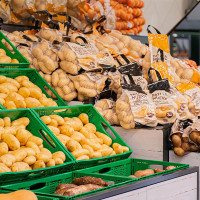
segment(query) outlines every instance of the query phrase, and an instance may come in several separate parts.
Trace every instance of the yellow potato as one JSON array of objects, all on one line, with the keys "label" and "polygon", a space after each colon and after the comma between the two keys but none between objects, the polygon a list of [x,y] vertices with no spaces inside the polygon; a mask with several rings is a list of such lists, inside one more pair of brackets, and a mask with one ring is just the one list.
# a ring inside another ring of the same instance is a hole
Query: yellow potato
[{"label": "yellow potato", "polygon": [[72,134],[71,139],[76,140],[74,141],[80,142],[83,138],[84,140],[85,136],[79,132],[75,131],[74,130],[73,136]]},{"label": "yellow potato", "polygon": [[25,81],[29,81],[29,78],[26,76],[19,76],[15,78],[16,81],[20,83],[22,83],[20,82],[27,80]]},{"label": "yellow potato", "polygon": [[58,127],[58,123],[55,119],[51,119],[51,121],[48,125],[56,127]]},{"label": "yellow potato", "polygon": [[42,93],[41,90],[38,89],[34,87],[35,88],[30,87],[32,88],[28,88],[30,92],[30,95],[29,96],[34,98],[39,99],[42,97]]},{"label": "yellow potato", "polygon": [[60,126],[59,125],[60,133],[68,136],[71,137],[74,132],[74,130],[70,125],[64,124],[66,125]]},{"label": "yellow potato", "polygon": [[65,121],[64,120],[61,116],[57,115],[49,115],[50,118],[56,120],[59,126],[64,125]]},{"label": "yellow potato", "polygon": [[0,162],[4,163],[7,167],[11,167],[14,162],[16,162],[16,159],[14,155],[10,154],[5,154],[0,157]]},{"label": "yellow potato", "polygon": [[25,145],[27,142],[30,136],[27,132],[28,132],[28,131],[22,128],[20,129],[18,129],[16,135],[16,137],[19,141],[21,145]]},{"label": "yellow potato", "polygon": [[129,148],[125,146],[122,146],[123,150],[123,152],[128,152],[129,150]]},{"label": "yellow potato", "polygon": [[10,168],[8,168],[5,164],[1,163],[0,164],[0,173],[11,172]]},{"label": "yellow potato", "polygon": [[102,156],[101,152],[97,151],[94,151],[91,155],[91,157],[89,158],[93,159],[102,157]]},{"label": "yellow potato", "polygon": [[96,132],[96,136],[99,138],[103,139],[103,143],[109,146],[112,144],[112,139],[106,135],[102,133],[98,132]]},{"label": "yellow potato", "polygon": [[2,141],[3,142],[7,143],[7,144],[9,148],[10,149],[14,151],[15,150],[19,149],[20,147],[20,143],[18,139],[13,135],[11,134],[7,134],[3,133],[1,137]]},{"label": "yellow potato", "polygon": [[42,115],[41,120],[47,125],[51,123],[51,118],[48,116],[43,116]]},{"label": "yellow potato", "polygon": [[90,159],[89,156],[85,155],[83,155],[75,159],[78,160],[86,160]]},{"label": "yellow potato", "polygon": [[52,157],[52,154],[48,149],[44,148],[42,148],[41,151],[41,153],[47,154],[51,160]]},{"label": "yellow potato", "polygon": [[30,96],[30,92],[28,88],[24,87],[22,87],[18,90],[18,94],[19,94],[25,98],[28,98]]},{"label": "yellow potato", "polygon": [[16,172],[25,171],[31,170],[31,169],[27,163],[23,162],[15,162],[12,166],[11,168],[12,172]]},{"label": "yellow potato", "polygon": [[93,133],[88,131],[88,128],[87,130],[84,126],[80,131],[80,133],[82,133],[85,137],[89,139],[96,138],[96,135]]},{"label": "yellow potato", "polygon": [[85,124],[89,123],[89,118],[87,114],[83,113],[82,113],[77,117],[83,122],[81,123]]},{"label": "yellow potato", "polygon": [[86,149],[79,149],[81,150],[76,150],[72,152],[72,155],[76,158],[77,158],[83,155],[89,155],[89,151]]},{"label": "yellow potato", "polygon": [[87,144],[88,145],[92,147],[94,151],[97,151],[101,149],[102,148],[100,144],[94,141],[91,140],[93,139],[82,139],[80,143],[81,143],[81,145]]},{"label": "yellow potato", "polygon": [[41,107],[41,103],[36,99],[31,97],[27,97],[29,98],[25,98],[25,101],[27,108]]},{"label": "yellow potato", "polygon": [[46,166],[44,162],[45,161],[39,160],[38,160],[34,163],[33,167],[33,171],[35,169],[45,168]]},{"label": "yellow potato", "polygon": [[40,149],[39,148],[34,142],[30,141],[29,140],[26,144],[26,147],[32,148],[35,152],[36,154],[40,153]]},{"label": "yellow potato", "polygon": [[26,150],[23,148],[21,149],[19,149],[12,152],[12,155],[14,155],[16,160],[16,162],[18,162],[22,161],[26,158],[27,154]]},{"label": "yellow potato", "polygon": [[64,163],[62,159],[57,157],[58,158],[54,158],[55,164],[56,165],[60,165]]},{"label": "yellow potato", "polygon": [[43,142],[44,141],[40,138],[35,136],[32,136],[28,138],[28,141],[32,141],[33,142],[38,146],[40,146]]},{"label": "yellow potato", "polygon": [[26,104],[24,100],[15,100],[14,102],[17,108],[26,108]]},{"label": "yellow potato", "polygon": [[47,167],[51,167],[55,166],[55,160],[54,159],[50,159],[48,163],[46,165]]},{"label": "yellow potato", "polygon": [[14,126],[24,125],[25,127],[29,125],[30,121],[29,118],[25,117],[21,117],[23,118],[20,118],[16,120],[13,121],[11,125]]},{"label": "yellow potato", "polygon": [[115,155],[116,155],[116,153],[113,149],[113,151],[110,155],[110,156]]},{"label": "yellow potato", "polygon": [[60,151],[53,153],[52,156],[53,159],[58,158],[62,159],[64,163],[65,159],[66,161],[66,157],[65,154],[61,151]]},{"label": "yellow potato", "polygon": [[113,143],[113,148],[117,155],[118,154],[122,154],[123,152],[123,148],[120,144],[116,143]]},{"label": "yellow potato", "polygon": [[7,77],[6,76],[0,75],[0,84],[3,83],[5,83],[7,79]]},{"label": "yellow potato", "polygon": [[64,146],[65,146],[70,139],[71,138],[67,136],[62,134],[60,134],[56,136]]},{"label": "yellow potato", "polygon": [[8,153],[8,149],[9,151],[7,143],[3,142],[1,142],[0,145],[0,156],[1,156]]},{"label": "yellow potato", "polygon": [[48,154],[42,153],[40,153],[36,155],[36,159],[39,160],[45,161],[43,162],[45,163],[49,162],[50,159]]},{"label": "yellow potato", "polygon": [[42,144],[38,146],[40,150],[45,147],[42,145],[44,144]]},{"label": "yellow potato", "polygon": [[36,161],[36,157],[34,156],[28,156],[22,161],[28,164],[29,165],[33,165]]},{"label": "yellow potato", "polygon": [[11,125],[11,119],[8,117],[6,117],[2,120],[4,120],[4,127],[10,127]]},{"label": "yellow potato", "polygon": [[5,127],[2,133],[9,134],[16,135],[16,128],[14,127]]},{"label": "yellow potato", "polygon": [[4,121],[1,117],[0,120],[0,127],[4,127]]},{"label": "yellow potato", "polygon": [[49,128],[54,135],[59,135],[60,134],[60,130],[57,128],[53,126],[48,125],[47,127]]},{"label": "yellow potato", "polygon": [[5,101],[4,106],[5,108],[10,109],[17,109],[16,105],[15,104],[13,101]]},{"label": "yellow potato", "polygon": [[92,133],[96,133],[96,128],[94,124],[90,123],[87,124],[83,127],[85,128],[89,131],[88,132]]},{"label": "yellow potato", "polygon": [[82,149],[81,145],[79,145],[81,144],[76,141],[71,139],[67,142],[66,148],[71,152],[73,152],[73,151]]},{"label": "yellow potato", "polygon": [[[23,149],[27,152],[27,156],[35,156],[36,154],[35,150],[31,148],[27,147],[26,147]],[[21,148],[22,148],[22,147],[21,146]]]},{"label": "yellow potato", "polygon": [[110,155],[113,151],[113,149],[111,148],[105,148],[98,151],[101,152],[102,156],[103,157],[110,156]]}]

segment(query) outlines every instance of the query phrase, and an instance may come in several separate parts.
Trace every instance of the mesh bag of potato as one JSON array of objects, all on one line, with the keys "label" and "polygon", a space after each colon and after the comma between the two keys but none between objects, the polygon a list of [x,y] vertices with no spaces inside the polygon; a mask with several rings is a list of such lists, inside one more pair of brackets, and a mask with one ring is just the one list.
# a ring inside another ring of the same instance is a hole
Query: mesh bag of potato
[{"label": "mesh bag of potato", "polygon": [[41,107],[52,107],[57,106],[57,103],[50,98],[47,98],[45,94],[43,94],[41,89],[36,85],[31,82],[27,76],[19,76],[14,79],[1,75],[0,78],[0,102],[5,108],[10,109],[24,108]]},{"label": "mesh bag of potato", "polygon": [[74,83],[70,80],[69,76],[61,69],[59,69],[54,72],[53,73],[51,77],[51,81],[52,85],[55,90],[60,96],[60,97],[66,101],[70,101],[76,98],[77,97],[77,93],[75,87],[74,88]]},{"label": "mesh bag of potato", "polygon": [[[177,111],[178,107],[171,95],[170,92],[170,85],[168,79],[162,79],[160,74],[159,73],[159,72],[152,68],[150,68],[149,72],[149,76],[150,84],[148,85],[148,89],[152,97],[154,103],[156,107],[156,111],[155,111],[157,119],[159,124],[172,123],[179,117]],[[157,73],[156,74],[158,79],[158,81],[154,82],[153,80],[150,71],[153,70]]]},{"label": "mesh bag of potato", "polygon": [[91,72],[87,72],[87,73],[80,74],[76,76],[69,75],[69,77],[73,82],[75,87],[78,92],[78,99],[79,101],[83,101],[96,96],[100,92],[104,89],[106,80],[108,79],[108,76],[105,76],[100,73]]},{"label": "mesh bag of potato", "polygon": [[8,5],[6,0],[1,0],[0,5],[0,18],[2,18],[4,23],[9,23],[10,21],[10,12],[11,14],[10,10],[10,6]]},{"label": "mesh bag of potato", "polygon": [[37,59],[33,57],[33,56],[29,47],[23,46],[18,46],[18,48],[17,48],[22,55],[27,59],[30,64],[29,68],[36,69],[38,72],[39,70],[38,65],[34,65],[34,61],[38,60]]},{"label": "mesh bag of potato", "polygon": [[183,83],[185,84],[180,84],[175,87],[183,94],[183,95],[187,101],[188,103],[188,107],[191,113],[196,116],[199,116],[200,112],[200,103],[199,105],[200,99],[200,88],[196,85],[192,83]]},{"label": "mesh bag of potato", "polygon": [[1,139],[0,148],[0,173],[9,172],[18,172],[23,171],[34,170],[43,168],[47,167],[51,167],[65,163],[66,157],[62,151],[58,151],[52,154],[48,149],[43,147],[43,141],[40,137],[34,136],[31,132],[26,129],[30,122],[29,118],[25,117],[19,118],[13,121],[8,117],[0,118]]},{"label": "mesh bag of potato", "polygon": [[32,54],[34,57],[33,64],[35,68],[40,70],[41,71],[46,74],[50,74],[55,70],[58,68],[58,62],[57,49],[51,45],[50,45],[48,41],[44,40],[43,40],[39,43],[34,43],[32,47]]},{"label": "mesh bag of potato", "polygon": [[98,53],[98,49],[92,44],[84,44],[83,46],[78,44],[67,42],[61,47],[58,53],[58,55],[61,61],[60,63],[60,67],[67,73],[74,75],[78,74],[79,70],[82,69],[86,71],[90,71],[95,69],[98,68],[96,56],[93,54]]},{"label": "mesh bag of potato", "polygon": [[95,125],[89,122],[88,114],[82,113],[77,117],[70,118],[57,115],[42,116],[41,119],[66,148],[67,148],[77,160],[85,160],[99,158],[119,154],[129,151],[129,148],[121,145],[117,143],[112,143],[112,139],[106,135],[102,133],[97,131]]}]

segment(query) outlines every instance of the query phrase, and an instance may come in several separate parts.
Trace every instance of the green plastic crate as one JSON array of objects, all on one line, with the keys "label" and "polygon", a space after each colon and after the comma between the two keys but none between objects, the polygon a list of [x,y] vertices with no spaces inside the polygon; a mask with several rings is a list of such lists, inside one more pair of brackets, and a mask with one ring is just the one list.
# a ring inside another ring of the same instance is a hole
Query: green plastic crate
[{"label": "green plastic crate", "polygon": [[[70,172],[62,174],[44,178],[32,180],[33,181],[26,181],[22,183],[17,183],[1,186],[1,188],[12,189],[18,190],[21,189],[25,189],[30,190],[36,193],[36,194],[45,195],[52,195],[52,198],[55,197],[61,198],[69,200],[75,199],[101,192],[111,189],[115,188],[129,184],[133,182],[131,178],[127,177],[120,177],[109,175],[95,174],[87,173]],[[83,176],[90,176],[94,177],[101,178],[105,181],[114,181],[114,184],[108,186],[100,189],[88,192],[70,197],[66,197],[59,195],[54,195],[57,186],[62,183],[71,183],[73,179],[81,177],[85,177]]]},{"label": "green plastic crate", "polygon": [[[6,55],[12,58],[12,59],[16,59],[20,62],[18,63],[0,63],[0,68],[28,68],[30,64],[27,60],[17,49],[7,38],[0,30],[0,49],[4,49],[6,51]],[[13,49],[13,52],[12,52],[9,50],[7,48],[2,42],[3,38],[7,43],[9,43]]]},{"label": "green plastic crate", "polygon": [[[36,195],[38,199],[39,200],[60,200],[60,198],[52,197],[44,195],[38,194],[36,194]],[[10,193],[16,191],[16,190],[2,188],[1,190],[0,188],[0,194],[5,194]]]},{"label": "green plastic crate", "polygon": [[[30,109],[16,109],[14,110],[4,110],[0,111],[0,118],[9,117],[11,118],[11,121],[15,120],[22,117],[28,117],[30,120],[30,122],[26,129],[30,131],[33,135],[39,137],[43,139],[43,143],[44,147],[51,151],[53,153],[57,151],[62,151],[62,147],[60,147],[60,143],[58,143],[50,134],[47,138],[48,132],[46,128],[38,119],[32,112]],[[66,152],[64,152],[66,157],[66,160],[64,164],[55,166],[53,167],[49,167],[41,169],[33,170],[18,172],[12,172],[0,173],[0,185],[7,183],[26,180],[48,176],[70,171],[74,164],[74,162],[70,155]],[[52,139],[53,143],[51,141]]]},{"label": "green plastic crate", "polygon": [[132,178],[138,180],[142,180],[155,177],[158,176],[167,174],[172,173],[176,171],[178,171],[182,169],[188,168],[189,166],[188,164],[184,164],[169,162],[161,161],[147,160],[141,159],[129,158],[124,160],[123,160],[93,167],[85,169],[79,170],[77,171],[80,172],[85,173],[89,172],[91,173],[110,174],[108,175],[126,176],[134,175],[135,172],[139,170],[152,169],[158,168],[163,169],[167,166],[174,166],[177,168],[169,170],[157,173],[139,178]]},{"label": "green plastic crate", "polygon": [[[40,75],[35,69],[0,69],[0,75],[3,75],[7,77],[14,78],[18,76],[27,76],[31,82],[38,86],[42,91],[48,98],[51,98],[49,94],[46,92],[45,88],[47,88],[51,90],[54,95],[55,95],[57,100],[53,99],[53,100],[57,102],[58,106],[65,106],[67,105],[65,101],[55,92],[52,88]],[[2,109],[6,109],[1,103],[0,106]]]},{"label": "green plastic crate", "polygon": [[[89,117],[89,122],[94,124],[99,132],[101,132],[107,135],[111,138],[113,143],[117,142],[118,143],[124,146],[128,146],[121,138],[117,133],[108,123],[99,113],[95,108],[93,105],[87,104],[89,105],[83,105],[73,106],[63,107],[55,108],[57,107],[51,108],[37,108],[31,109],[36,115],[39,118],[45,115],[57,114],[63,117],[77,117],[82,113],[86,113]],[[87,160],[82,160],[76,161],[75,169],[87,168],[88,167],[95,166],[97,165],[124,159],[128,158],[131,155],[132,151],[129,146],[130,151],[126,152],[122,154],[118,154],[116,155],[99,158]],[[64,146],[60,143],[63,147],[63,151],[69,152]],[[52,134],[52,136],[56,138],[56,136],[49,130]],[[43,123],[42,121],[43,125],[46,125]]]}]

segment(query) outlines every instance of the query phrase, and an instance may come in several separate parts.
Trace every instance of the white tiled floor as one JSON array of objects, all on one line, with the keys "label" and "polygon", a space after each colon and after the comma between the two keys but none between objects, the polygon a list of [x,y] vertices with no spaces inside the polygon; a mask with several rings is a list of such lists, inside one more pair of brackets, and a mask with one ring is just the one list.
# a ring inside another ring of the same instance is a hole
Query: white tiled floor
[{"label": "white tiled floor", "polygon": [[185,11],[193,5],[194,1],[195,0],[142,0],[145,2],[145,6],[143,9],[143,14],[146,20],[146,23],[141,34],[142,35],[147,35],[147,33],[146,28],[149,24],[154,26],[164,34],[165,34],[179,22],[185,14]]}]

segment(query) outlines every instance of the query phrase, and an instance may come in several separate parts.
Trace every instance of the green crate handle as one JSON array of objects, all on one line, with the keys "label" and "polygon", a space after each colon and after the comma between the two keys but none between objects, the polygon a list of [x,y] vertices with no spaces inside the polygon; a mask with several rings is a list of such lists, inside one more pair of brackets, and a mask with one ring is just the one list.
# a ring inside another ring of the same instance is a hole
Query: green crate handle
[{"label": "green crate handle", "polygon": [[[24,63],[0,63],[0,65],[7,66],[5,65],[20,67],[18,66],[22,67],[26,67],[28,68],[30,64],[28,61],[17,49],[8,39],[0,30],[0,45],[3,46],[4,50],[5,50],[7,55],[9,56],[13,56],[17,57],[17,54],[19,54],[22,58],[24,61]],[[13,53],[4,45],[2,41],[3,39],[11,46],[14,51],[14,53]]]}]

